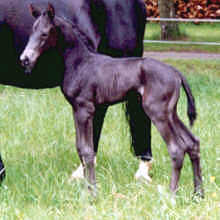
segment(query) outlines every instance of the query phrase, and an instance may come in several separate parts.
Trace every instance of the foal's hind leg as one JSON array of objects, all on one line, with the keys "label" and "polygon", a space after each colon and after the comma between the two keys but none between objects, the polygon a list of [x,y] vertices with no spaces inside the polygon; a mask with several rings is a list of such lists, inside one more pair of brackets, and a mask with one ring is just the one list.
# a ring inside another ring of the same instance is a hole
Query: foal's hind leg
[{"label": "foal's hind leg", "polygon": [[184,157],[185,153],[184,150],[179,143],[176,132],[177,127],[175,127],[171,120],[170,120],[168,115],[167,120],[153,119],[155,125],[159,131],[167,145],[168,151],[171,159],[172,167],[172,173],[170,185],[170,190],[175,193],[177,191],[180,174],[183,164]]},{"label": "foal's hind leg", "polygon": [[177,131],[178,127],[176,127],[173,121],[173,111],[175,110],[168,110],[167,108],[168,104],[166,103],[162,103],[158,101],[159,102],[151,103],[143,103],[143,107],[144,107],[146,113],[151,119],[154,124],[157,128],[167,145],[168,151],[171,158],[172,166],[172,175],[170,185],[170,190],[175,193],[178,187],[178,183],[183,163],[185,153],[183,148],[180,144],[178,140],[178,135]]},{"label": "foal's hind leg", "polygon": [[181,131],[181,139],[183,143],[186,148],[186,151],[189,155],[192,165],[194,177],[194,192],[202,197],[203,197],[202,179],[200,163],[200,145],[199,141],[188,129],[182,122],[178,117],[179,116],[175,115],[175,121],[176,121],[180,131]]},{"label": "foal's hind leg", "polygon": [[[94,149],[96,155],[98,150],[98,145],[101,133],[101,131],[103,124],[106,112],[108,107],[104,105],[102,106],[97,107],[93,120],[93,137]],[[83,169],[83,167],[81,163],[80,165],[72,174],[70,180],[71,181],[75,179],[80,179],[84,178]]]}]

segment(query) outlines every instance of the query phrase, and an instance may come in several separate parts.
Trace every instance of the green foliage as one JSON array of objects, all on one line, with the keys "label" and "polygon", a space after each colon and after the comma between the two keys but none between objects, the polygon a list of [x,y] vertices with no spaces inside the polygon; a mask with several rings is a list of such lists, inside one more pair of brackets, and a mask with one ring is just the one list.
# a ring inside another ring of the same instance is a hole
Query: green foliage
[{"label": "green foliage", "polygon": [[[96,200],[92,199],[82,181],[70,183],[68,181],[72,171],[77,167],[79,161],[75,148],[75,132],[71,108],[64,99],[59,89],[41,90],[25,90],[2,86],[0,94],[0,143],[2,156],[6,164],[7,176],[0,190],[0,219],[6,220],[10,219],[42,219],[72,219],[101,219],[179,219],[219,219],[220,215],[220,175],[219,171],[220,163],[220,138],[219,134],[220,128],[220,117],[219,113],[220,105],[220,77],[219,73],[220,65],[219,61],[202,61],[197,60],[185,61],[174,61],[168,60],[167,62],[175,66],[185,74],[192,88],[193,94],[195,95],[198,112],[198,118],[192,132],[199,137],[201,142],[201,159],[205,192],[205,200],[192,200],[193,189],[191,165],[187,156],[185,160],[178,193],[176,199],[172,197],[169,191],[170,167],[170,160],[164,143],[155,128],[152,129],[154,162],[152,171],[153,177],[153,183],[148,185],[135,181],[133,177],[138,166],[138,161],[130,154],[129,134],[128,129],[121,105],[113,106],[108,112],[105,122],[100,144],[96,170],[99,193]],[[178,108],[179,113],[184,122],[188,124],[186,113],[186,98],[182,93]]]}]

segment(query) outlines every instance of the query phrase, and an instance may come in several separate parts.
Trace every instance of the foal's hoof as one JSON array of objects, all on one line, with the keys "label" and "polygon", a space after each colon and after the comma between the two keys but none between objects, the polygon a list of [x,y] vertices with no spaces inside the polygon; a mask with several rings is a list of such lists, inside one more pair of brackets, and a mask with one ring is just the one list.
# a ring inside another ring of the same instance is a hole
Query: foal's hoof
[{"label": "foal's hoof", "polygon": [[69,180],[69,182],[71,182],[78,179],[83,179],[84,177],[83,168],[82,163],[72,174]]},{"label": "foal's hoof", "polygon": [[205,195],[204,197],[204,190],[202,188],[198,188],[194,193],[193,198],[193,200],[202,199],[204,199]]},{"label": "foal's hoof", "polygon": [[152,182],[152,180],[149,174],[149,172],[152,167],[152,161],[141,161],[139,165],[139,167],[135,175],[135,179],[138,180],[145,181],[143,182],[148,183]]},{"label": "foal's hoof", "polygon": [[98,196],[98,191],[96,187],[96,185],[93,185],[89,184],[88,186],[89,192],[93,199],[96,199]]}]

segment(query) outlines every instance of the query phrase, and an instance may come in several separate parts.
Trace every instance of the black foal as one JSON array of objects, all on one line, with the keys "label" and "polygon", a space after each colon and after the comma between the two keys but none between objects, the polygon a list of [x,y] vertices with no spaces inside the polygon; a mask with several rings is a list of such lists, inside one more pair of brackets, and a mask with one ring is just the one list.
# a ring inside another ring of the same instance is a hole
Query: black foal
[{"label": "black foal", "polygon": [[177,104],[179,97],[181,87],[183,87],[187,97],[188,105],[188,115],[191,126],[196,118],[196,112],[194,99],[189,86],[186,80],[180,72],[170,66],[150,58],[112,58],[108,56],[98,54],[88,49],[83,37],[75,26],[67,21],[63,18],[55,16],[54,6],[50,5],[42,14],[32,7],[32,12],[37,18],[33,26],[33,30],[28,43],[24,51],[21,56],[21,60],[28,69],[32,68],[41,54],[50,47],[57,47],[60,51],[63,57],[65,64],[65,70],[62,88],[63,94],[72,106],[75,120],[76,134],[76,144],[79,156],[84,168],[84,174],[91,186],[95,186],[95,155],[93,137],[94,134],[93,129],[94,128],[93,119],[99,108],[104,108],[110,105],[126,100],[131,93],[138,94],[142,101],[142,105],[145,112],[149,117],[157,128],[166,143],[172,162],[172,175],[170,188],[172,192],[176,192],[185,153],[189,154],[193,166],[195,193],[203,194],[200,161],[200,148],[199,141],[186,127],[179,118],[177,114]]}]

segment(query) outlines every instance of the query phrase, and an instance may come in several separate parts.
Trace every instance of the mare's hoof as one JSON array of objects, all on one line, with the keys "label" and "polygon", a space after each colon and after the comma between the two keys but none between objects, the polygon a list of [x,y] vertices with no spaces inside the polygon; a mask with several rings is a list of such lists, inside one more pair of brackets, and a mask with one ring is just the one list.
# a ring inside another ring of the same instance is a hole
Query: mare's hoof
[{"label": "mare's hoof", "polygon": [[138,180],[145,181],[143,182],[148,183],[152,182],[152,180],[149,174],[149,172],[152,167],[152,161],[140,161],[139,167],[135,175],[135,179]]},{"label": "mare's hoof", "polygon": [[83,168],[82,163],[72,174],[69,180],[69,182],[71,182],[78,179],[83,179],[84,177]]}]

